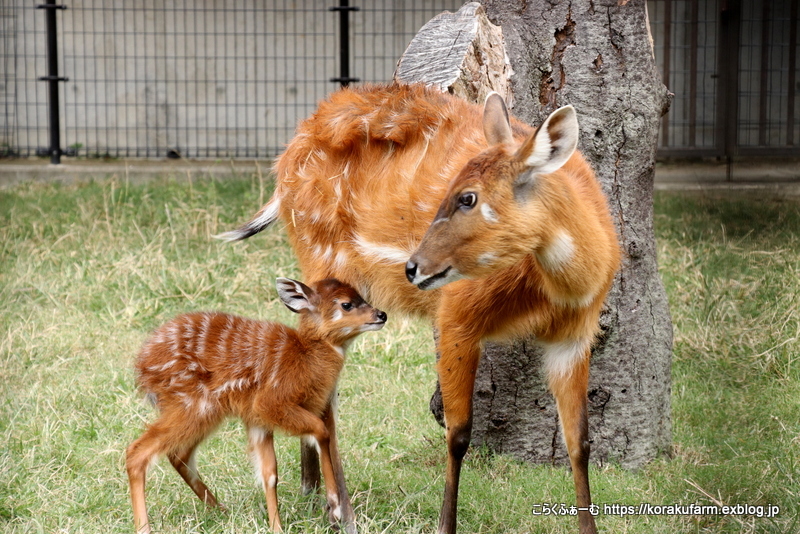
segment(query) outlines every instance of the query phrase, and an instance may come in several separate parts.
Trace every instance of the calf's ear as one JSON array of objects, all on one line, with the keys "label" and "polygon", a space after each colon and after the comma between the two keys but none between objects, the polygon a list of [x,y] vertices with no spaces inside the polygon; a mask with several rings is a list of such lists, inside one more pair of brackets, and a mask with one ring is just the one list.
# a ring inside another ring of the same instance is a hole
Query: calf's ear
[{"label": "calf's ear", "polygon": [[317,311],[317,307],[313,304],[315,295],[313,290],[301,282],[287,278],[276,278],[276,285],[278,293],[280,299],[287,308],[296,313],[299,313],[305,310],[311,312]]}]

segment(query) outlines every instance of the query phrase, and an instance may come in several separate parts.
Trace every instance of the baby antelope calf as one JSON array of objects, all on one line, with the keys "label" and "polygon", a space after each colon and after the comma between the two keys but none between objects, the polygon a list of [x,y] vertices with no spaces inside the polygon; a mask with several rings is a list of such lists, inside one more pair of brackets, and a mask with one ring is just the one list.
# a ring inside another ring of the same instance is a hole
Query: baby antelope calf
[{"label": "baby antelope calf", "polygon": [[341,522],[346,532],[355,533],[354,516],[347,492],[336,443],[333,407],[338,377],[343,366],[346,346],[360,333],[382,328],[387,318],[385,313],[368,305],[353,288],[334,279],[322,280],[309,287],[296,280],[277,278],[279,299],[292,311],[300,314],[299,328],[294,329],[279,323],[256,321],[220,313],[194,313],[179,316],[159,328],[143,346],[136,363],[138,384],[159,409],[160,416],[127,450],[126,466],[129,479],[135,526],[139,533],[150,533],[145,501],[145,479],[147,468],[160,455],[167,455],[172,465],[199,498],[210,507],[222,507],[198,475],[194,460],[195,448],[228,416],[239,416],[246,425],[251,453],[265,492],[270,527],[275,531],[282,531],[277,505],[277,469],[272,433],[277,427],[291,435],[298,435],[317,446],[320,453],[331,521]]}]

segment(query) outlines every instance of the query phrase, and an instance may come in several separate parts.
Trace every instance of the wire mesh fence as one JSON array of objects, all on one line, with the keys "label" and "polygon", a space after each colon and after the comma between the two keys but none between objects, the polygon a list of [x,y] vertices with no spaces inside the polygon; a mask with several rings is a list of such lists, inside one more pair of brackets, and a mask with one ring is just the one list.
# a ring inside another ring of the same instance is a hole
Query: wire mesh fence
[{"label": "wire mesh fence", "polygon": [[[61,109],[61,144],[67,154],[94,157],[266,158],[277,154],[291,137],[297,121],[311,113],[319,100],[339,86],[329,80],[338,74],[337,14],[328,9],[336,3],[316,0],[272,0],[263,2],[164,0],[65,0],[68,8],[58,14],[59,69],[69,80],[60,85]],[[46,71],[44,18],[31,2],[0,0],[1,48],[3,71],[0,98],[0,154],[26,156],[41,154],[47,145],[48,125],[46,84],[38,80]],[[364,3],[351,13],[352,73],[363,82],[389,81],[397,60],[420,26],[443,10],[458,10],[461,0],[376,0]]]},{"label": "wire mesh fence", "polygon": [[649,15],[654,38],[656,59],[666,85],[675,95],[670,111],[663,120],[659,144],[660,155],[730,157],[753,155],[800,157],[800,72],[798,32],[798,0],[764,0],[760,2],[741,0],[648,0]]},{"label": "wire mesh fence", "polygon": [[[298,121],[313,112],[317,102],[339,86],[330,80],[340,75],[338,12],[329,10],[343,0],[265,0],[261,2],[229,0],[63,0],[67,8],[58,12],[58,65],[67,81],[58,84],[61,147],[70,155],[101,157],[267,158],[279,153],[290,138]],[[730,157],[743,154],[798,155],[800,141],[798,0],[647,0],[656,59],[666,85],[676,94],[670,113],[663,120],[659,146],[661,155]],[[0,156],[29,156],[48,153],[48,84],[38,79],[47,74],[45,16],[34,1],[0,0]],[[420,27],[437,13],[460,8],[463,0],[350,0],[358,10],[348,12],[351,75],[362,83],[388,81],[402,52]]]}]

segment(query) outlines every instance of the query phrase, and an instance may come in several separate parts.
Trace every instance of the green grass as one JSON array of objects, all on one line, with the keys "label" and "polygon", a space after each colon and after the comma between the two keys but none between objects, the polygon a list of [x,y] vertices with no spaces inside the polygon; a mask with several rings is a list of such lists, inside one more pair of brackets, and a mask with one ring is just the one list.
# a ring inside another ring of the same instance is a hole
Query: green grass
[{"label": "green grass", "polygon": [[[225,181],[169,179],[134,185],[116,179],[67,185],[27,183],[0,191],[0,529],[4,532],[132,532],[132,521],[122,454],[154,414],[134,390],[132,360],[148,332],[177,312],[217,308],[254,317],[295,321],[278,301],[273,286],[275,276],[298,276],[297,265],[281,230],[271,230],[247,242],[227,246],[208,237],[245,220],[269,193],[271,185],[254,176]],[[660,259],[674,323],[673,418],[675,453],[633,473],[612,465],[591,468],[594,496],[598,504],[773,504],[782,507],[778,518],[703,516],[599,516],[600,531],[642,533],[790,532],[800,530],[800,311],[800,204],[790,201],[713,199],[661,194],[656,199],[656,222]],[[436,528],[443,484],[445,453],[443,433],[426,410],[434,382],[432,339],[428,325],[393,318],[385,331],[363,335],[352,348],[341,383],[340,438],[348,485],[362,532],[432,532]],[[241,424],[231,421],[206,443],[197,459],[202,474],[231,512],[206,511],[166,462],[158,463],[148,477],[148,503],[153,524],[161,532],[268,532],[262,493],[254,481]],[[566,469],[524,464],[477,449],[469,453],[463,474],[459,517],[461,533],[576,533],[575,518],[534,516],[534,504],[573,502],[571,475]],[[318,498],[299,495],[298,440],[278,437],[281,513],[288,532],[329,532]]]}]

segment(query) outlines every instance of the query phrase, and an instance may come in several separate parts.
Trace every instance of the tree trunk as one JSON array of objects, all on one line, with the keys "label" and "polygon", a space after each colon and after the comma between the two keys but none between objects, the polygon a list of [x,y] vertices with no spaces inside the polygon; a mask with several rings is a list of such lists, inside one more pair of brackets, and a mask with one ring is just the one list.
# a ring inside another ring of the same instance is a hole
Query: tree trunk
[{"label": "tree trunk", "polygon": [[[669,94],[657,74],[650,37],[645,0],[633,0],[619,6],[616,0],[535,1],[481,0],[491,22],[501,27],[512,69],[513,114],[531,124],[538,124],[557,107],[571,103],[577,110],[581,133],[580,149],[593,166],[606,193],[624,252],[623,266],[608,297],[601,321],[602,332],[593,351],[589,390],[589,415],[592,458],[595,462],[614,461],[635,469],[671,448],[670,396],[672,331],[665,293],[658,275],[653,229],[652,196],[658,122],[669,106]],[[473,444],[535,462],[568,463],[558,424],[555,403],[546,389],[540,370],[541,353],[529,339],[507,346],[487,344],[478,373],[474,398]],[[430,407],[441,418],[441,400],[435,394]]]},{"label": "tree trunk", "polygon": [[506,51],[501,28],[491,24],[479,2],[469,2],[455,13],[444,12],[433,18],[420,29],[398,62],[393,78],[396,83],[423,83],[473,102],[483,103],[487,95],[493,91],[501,95],[508,106],[512,106],[511,75],[513,74]]}]

